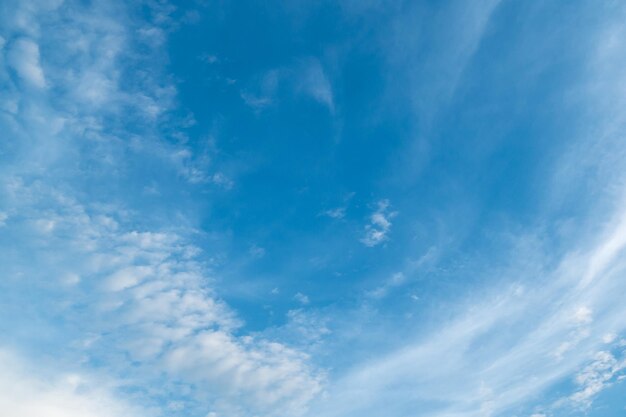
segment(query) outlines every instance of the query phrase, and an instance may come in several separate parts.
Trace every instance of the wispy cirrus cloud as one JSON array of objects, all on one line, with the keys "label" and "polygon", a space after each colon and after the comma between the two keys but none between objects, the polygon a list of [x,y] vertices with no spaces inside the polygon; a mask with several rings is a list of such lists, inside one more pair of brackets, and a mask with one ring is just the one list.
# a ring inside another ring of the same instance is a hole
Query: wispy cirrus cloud
[{"label": "wispy cirrus cloud", "polygon": [[331,82],[319,59],[312,57],[304,57],[287,66],[275,68],[266,72],[252,83],[251,87],[242,91],[240,95],[246,104],[257,111],[276,104],[286,98],[297,97],[311,99],[328,109],[331,114],[335,112],[335,106]]},{"label": "wispy cirrus cloud", "polygon": [[[229,82],[229,91],[210,90],[170,42],[169,31],[207,18],[194,8],[161,2],[84,4],[71,1],[9,2],[0,6],[0,82],[0,126],[6,137],[0,143],[0,317],[0,331],[12,345],[1,353],[0,407],[19,417],[46,415],[109,417],[136,415],[263,417],[302,416],[405,416],[417,413],[435,417],[557,416],[591,410],[598,397],[624,379],[625,290],[626,212],[624,202],[623,101],[623,14],[574,16],[591,51],[562,60],[577,73],[562,70],[547,53],[508,62],[526,41],[534,51],[539,44],[521,36],[509,44],[510,31],[536,31],[525,19],[552,16],[540,7],[488,2],[443,5],[348,1],[308,16],[302,36],[284,37],[287,30],[268,35],[274,56],[237,56],[238,41],[217,42],[203,58],[216,71],[261,74],[254,80]],[[317,133],[318,116],[345,117],[345,132],[359,140],[307,142],[302,156],[289,130],[269,114],[284,104],[309,111],[296,128]],[[448,124],[480,139],[510,141],[478,174],[473,152],[449,146]],[[225,155],[269,161],[263,169],[241,179],[219,160]],[[547,84],[516,85],[517,63],[531,61],[546,71]],[[575,135],[554,134],[559,148],[551,153],[529,139],[528,129],[559,131],[567,124]],[[255,7],[229,5],[203,40],[210,43],[230,17],[243,18]],[[506,94],[464,74],[482,52],[490,83],[501,82]],[[381,92],[409,110],[371,115],[370,99]],[[388,179],[399,174],[376,166],[366,180],[361,178],[360,159],[378,164],[386,158],[402,176],[402,188]],[[350,189],[390,198],[372,201],[364,214],[359,203],[336,197]],[[227,152],[218,150],[219,139],[203,120],[214,116],[224,124]],[[510,116],[519,125],[484,135],[484,125]],[[328,43],[305,46],[310,26],[323,30]],[[540,181],[520,180],[529,166],[542,165]],[[476,222],[465,222],[456,206],[473,205]],[[284,55],[273,48],[287,37],[295,48]],[[524,204],[511,196],[532,182]],[[432,183],[415,185],[422,169],[428,169]],[[543,102],[526,91],[557,91]],[[245,288],[246,298],[229,291],[232,281]],[[438,127],[450,103],[460,108]],[[499,52],[479,50],[486,37]],[[539,113],[517,118],[528,106],[542,109]],[[223,100],[204,106],[208,91]],[[198,117],[181,105],[182,99],[197,107]],[[341,22],[336,35],[326,31],[331,22]],[[563,111],[566,123],[547,123]],[[513,103],[504,116],[492,109]],[[584,23],[606,21],[601,30]],[[422,162],[432,149],[432,167]],[[586,111],[567,111],[583,102]],[[199,36],[194,28],[179,37]],[[19,351],[23,361],[3,352]],[[398,164],[396,151],[409,158]],[[526,93],[506,95],[517,87]],[[559,34],[573,30],[560,24]],[[372,130],[370,116],[380,118]]]},{"label": "wispy cirrus cloud", "polygon": [[[394,407],[385,406],[386,412],[401,414],[404,407],[420,407],[433,416],[459,416],[500,415],[515,407],[523,406],[538,394],[582,370],[576,379],[582,388],[567,398],[571,405],[590,404],[592,398],[618,378],[624,365],[612,355],[604,351],[605,335],[610,332],[623,333],[626,329],[620,319],[626,312],[614,296],[615,286],[622,286],[619,278],[626,267],[619,254],[611,260],[611,273],[597,276],[598,281],[591,294],[577,285],[583,281],[579,266],[590,263],[597,249],[592,249],[582,256],[576,250],[545,278],[541,289],[520,282],[505,292],[497,292],[479,301],[470,301],[458,317],[441,325],[440,329],[400,348],[382,358],[358,365],[331,389],[330,403],[315,410],[315,415],[334,416],[356,416],[364,412],[383,413],[378,404],[395,403]],[[515,329],[517,337],[501,338],[498,334]],[[377,394],[363,404],[363,392]],[[604,241],[613,239],[609,225]],[[460,381],[455,377],[461,373],[468,378]],[[542,311],[540,315],[531,315],[531,311]],[[591,319],[591,309],[593,305],[595,319]],[[561,351],[564,343],[568,344],[568,349]],[[623,253],[623,245],[618,252]]]}]

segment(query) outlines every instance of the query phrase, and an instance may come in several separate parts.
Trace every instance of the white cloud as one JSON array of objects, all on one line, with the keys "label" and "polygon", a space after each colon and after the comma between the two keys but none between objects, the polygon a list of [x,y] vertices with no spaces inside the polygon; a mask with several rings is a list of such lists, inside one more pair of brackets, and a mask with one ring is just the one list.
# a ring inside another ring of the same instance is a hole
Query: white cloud
[{"label": "white cloud", "polygon": [[215,184],[227,190],[232,189],[234,185],[234,182],[223,173],[219,172],[216,173],[211,176],[211,181]]},{"label": "white cloud", "polygon": [[[582,102],[598,104],[600,121],[594,116],[589,118],[594,126],[587,138],[572,140],[574,150],[563,163],[569,170],[555,173],[559,180],[553,191],[564,194],[562,190],[579,192],[589,173],[595,180],[593,186],[582,191],[584,199],[571,199],[568,204],[588,203],[594,207],[575,220],[588,231],[558,242],[564,246],[543,248],[552,256],[559,252],[559,258],[531,265],[534,254],[521,251],[510,255],[515,268],[497,273],[508,284],[517,280],[525,285],[522,292],[518,284],[506,289],[481,288],[481,295],[466,301],[451,319],[442,319],[436,329],[400,346],[384,357],[358,364],[329,390],[331,399],[312,414],[317,416],[400,415],[408,409],[417,409],[421,403],[442,405],[428,414],[434,416],[474,417],[482,415],[478,381],[484,381],[494,394],[490,408],[495,415],[510,415],[511,409],[532,405],[540,392],[549,396],[551,388],[583,370],[578,381],[580,388],[567,399],[585,405],[620,376],[613,371],[622,367],[614,351],[608,350],[606,334],[622,334],[625,329],[626,306],[622,299],[626,289],[623,277],[626,270],[625,207],[619,204],[624,190],[624,145],[623,78],[624,48],[618,48],[610,52],[612,68],[619,76],[611,76],[603,68],[589,79],[589,86],[601,87],[592,101],[587,94],[576,97]],[[471,6],[481,13],[475,25],[455,29],[455,36],[462,36],[468,28],[473,34],[459,44],[459,54],[452,54],[446,68],[452,68],[452,76],[442,78],[453,93],[455,80],[477,45],[496,2],[483,2]],[[409,89],[421,106],[432,107],[431,94],[420,95]],[[623,12],[609,19],[623,32]],[[609,41],[623,47],[624,37],[616,36]],[[406,19],[408,29],[415,26],[409,15]],[[555,204],[555,212],[571,206]],[[549,216],[539,221],[549,224],[555,219]],[[541,237],[553,241],[554,235],[541,233]],[[554,352],[560,349],[560,360],[554,361]],[[489,275],[486,279],[491,286],[496,279]],[[599,38],[596,43],[605,47],[605,39]],[[603,352],[587,365],[599,349]],[[580,160],[585,160],[586,169],[581,169]],[[430,79],[417,74],[418,81]],[[482,261],[490,265],[488,254]],[[489,6],[482,13],[480,4]],[[553,415],[548,411],[536,415]],[[402,58],[406,51],[398,51]],[[450,96],[444,91],[444,99]]]},{"label": "white cloud", "polygon": [[324,215],[334,219],[341,219],[345,217],[346,213],[346,208],[344,207],[338,207],[336,208],[327,210],[322,213]]},{"label": "white cloud", "polygon": [[174,147],[170,145],[165,145],[161,148],[156,150],[147,148],[151,144],[145,143],[138,145],[143,149],[155,153],[160,157],[167,161],[171,162],[180,175],[186,179],[190,184],[213,184],[225,190],[230,190],[235,186],[235,182],[225,172],[216,171],[211,169],[212,156],[211,153],[214,152],[212,141],[207,141],[203,150],[195,153],[189,148],[184,146]]},{"label": "white cloud", "polygon": [[286,325],[282,327],[279,331],[285,331],[294,341],[298,346],[309,349],[319,344],[324,338],[332,333],[329,327],[330,318],[313,310],[296,309],[288,311],[287,316],[288,321]]},{"label": "white cloud", "polygon": [[360,240],[363,244],[369,247],[374,247],[388,240],[388,234],[392,226],[391,219],[397,215],[397,212],[389,212],[388,209],[390,205],[389,200],[380,200],[377,204],[377,208],[370,216],[370,224],[365,226],[365,236]]},{"label": "white cloud", "polygon": [[256,110],[261,110],[280,101],[279,94],[284,93],[315,100],[333,113],[335,109],[332,86],[322,65],[318,59],[313,57],[306,57],[297,60],[291,65],[270,70],[254,81],[252,87],[241,91],[240,95],[246,104]]},{"label": "white cloud", "polygon": [[[26,216],[38,212],[41,204],[55,221],[55,227],[46,233],[44,250],[59,263],[70,265],[70,269],[61,268],[57,275],[65,276],[68,286],[87,285],[89,304],[79,311],[67,310],[80,324],[82,334],[98,335],[89,337],[90,342],[81,344],[82,354],[97,358],[121,355],[129,359],[109,362],[110,372],[120,372],[131,365],[137,368],[150,384],[150,374],[156,369],[193,386],[214,404],[215,411],[236,416],[228,407],[235,403],[248,412],[269,416],[302,414],[311,400],[321,392],[324,381],[322,374],[309,364],[308,356],[281,343],[259,336],[239,335],[240,322],[234,313],[213,293],[204,267],[197,262],[198,249],[187,243],[182,236],[169,232],[141,232],[127,229],[123,220],[110,212],[123,212],[117,209],[86,208],[69,196],[38,184],[32,188],[15,184],[12,193],[5,193],[11,200],[13,192],[20,197],[14,209]],[[59,266],[38,264],[39,270],[54,270]],[[297,294],[296,299],[303,303],[309,300],[304,294]],[[39,254],[40,248],[30,247],[32,253]]]},{"label": "white cloud", "polygon": [[608,333],[603,336],[602,341],[606,344],[610,344],[614,342],[616,340],[617,336],[616,334],[612,333]]},{"label": "white cloud", "polygon": [[334,101],[332,87],[324,70],[319,60],[314,58],[307,58],[302,61],[297,68],[296,73],[296,86],[297,90],[313,99],[328,108],[330,112],[334,112]]},{"label": "white cloud", "polygon": [[309,304],[310,301],[308,296],[299,292],[294,295],[294,299],[299,302],[299,303],[304,305]]},{"label": "white cloud", "polygon": [[258,110],[267,107],[273,103],[272,99],[268,97],[259,96],[246,92],[242,92],[241,97],[247,105],[253,108]]},{"label": "white cloud", "polygon": [[251,257],[259,259],[264,257],[266,252],[265,249],[256,245],[252,245],[248,251]]},{"label": "white cloud", "polygon": [[588,324],[592,322],[593,321],[592,314],[592,310],[585,306],[584,306],[577,308],[573,316],[574,321],[578,324]]},{"label": "white cloud", "polygon": [[61,282],[65,285],[71,286],[79,284],[81,280],[81,278],[78,274],[70,272],[69,272],[65,274],[61,280]]},{"label": "white cloud", "polygon": [[44,88],[46,84],[43,70],[40,63],[40,56],[39,47],[37,43],[30,39],[24,38],[20,38],[11,43],[8,55],[8,63],[25,82],[37,88]]},{"label": "white cloud", "polygon": [[122,417],[133,415],[149,416],[154,414],[146,409],[141,409],[118,397],[111,389],[107,388],[108,384],[80,374],[50,374],[50,370],[43,370],[31,364],[27,367],[20,359],[6,351],[0,350],[0,367],[2,371],[0,375],[0,409],[3,415],[14,417]]},{"label": "white cloud", "polygon": [[[447,4],[431,17],[441,29],[434,34],[447,38],[445,47],[421,50],[423,32],[416,30],[416,22],[423,18],[421,5],[417,3],[412,7],[397,15],[388,42],[392,42],[385,51],[389,56],[390,61],[394,66],[388,70],[392,83],[396,83],[397,88],[401,88],[400,95],[408,94],[416,114],[425,119],[426,125],[445,107],[453,96],[465,68],[471,60],[482,40],[492,15],[500,3],[500,0],[483,0],[464,4]],[[429,65],[424,65],[416,60],[426,61]],[[400,77],[399,72],[404,73]]]},{"label": "white cloud", "polygon": [[153,269],[148,266],[129,266],[115,272],[106,279],[106,288],[110,291],[120,291],[136,285],[147,276],[154,273]]},{"label": "white cloud", "polygon": [[619,360],[612,354],[606,351],[601,351],[596,353],[593,361],[582,370],[576,377],[576,382],[581,388],[568,398],[573,404],[586,409],[590,407],[595,396],[607,387],[611,385],[619,374],[626,369],[626,356]]},{"label": "white cloud", "polygon": [[43,218],[45,219],[37,219],[34,223],[36,229],[41,233],[46,234],[51,232],[55,229],[56,223],[57,222],[53,219],[47,219]]},{"label": "white cloud", "polygon": [[369,292],[368,295],[374,298],[382,298],[386,296],[391,289],[402,285],[406,282],[406,278],[403,272],[399,272],[393,274],[380,286]]},{"label": "white cloud", "polygon": [[[185,400],[203,403],[203,414],[212,409],[219,415],[236,416],[239,412],[249,415],[296,415],[302,413],[309,401],[320,392],[324,380],[306,355],[278,341],[242,332],[240,319],[214,291],[212,273],[188,238],[198,233],[186,223],[183,212],[164,229],[151,230],[152,219],[143,218],[141,205],[129,208],[76,183],[84,181],[107,193],[111,181],[122,186],[138,172],[132,172],[137,161],[164,167],[191,183],[211,183],[227,189],[235,185],[225,172],[210,170],[212,143],[206,145],[207,151],[196,155],[187,145],[167,143],[159,134],[165,120],[155,120],[170,108],[177,91],[155,65],[148,71],[124,71],[143,67],[144,61],[160,57],[158,48],[146,48],[147,57],[129,47],[138,43],[156,44],[163,33],[152,30],[138,31],[136,23],[126,15],[123,2],[105,2],[89,8],[61,8],[46,15],[45,24],[39,24],[37,3],[16,2],[15,11],[10,4],[7,15],[30,27],[29,37],[6,43],[10,63],[23,82],[38,86],[58,86],[31,94],[27,89],[1,102],[16,129],[10,133],[24,145],[18,161],[3,170],[0,185],[16,238],[17,258],[4,253],[2,263],[23,279],[11,289],[19,292],[25,286],[49,290],[51,282],[61,284],[44,303],[35,303],[42,317],[41,328],[53,328],[51,309],[73,321],[63,340],[46,346],[49,357],[60,357],[71,351],[76,360],[106,363],[108,372],[130,378],[121,382],[146,390],[145,403],[161,400],[177,409],[189,407]],[[59,409],[60,415],[89,417],[113,417],[150,414],[139,412],[116,412],[114,406],[101,401],[102,410],[73,406],[73,400],[66,400],[72,410]],[[133,126],[133,132],[107,129],[108,119]],[[36,414],[13,414],[20,417],[54,416],[39,409]],[[205,349],[207,342],[224,349],[218,352]],[[189,352],[192,363],[179,357],[177,352]],[[180,385],[163,384],[163,375]],[[130,78],[120,82],[123,73]],[[6,39],[14,39],[19,30]],[[39,56],[39,44],[45,53]]]},{"label": "white cloud", "polygon": [[[84,291],[80,333],[85,336],[84,354],[97,358],[112,356],[111,370],[142,368],[135,376],[139,379],[152,372],[193,385],[206,397],[218,392],[222,400],[209,415],[230,415],[228,402],[256,409],[247,415],[271,414],[290,415],[301,413],[322,388],[324,380],[302,352],[263,337],[243,335],[236,316],[212,289],[211,271],[199,264],[196,248],[185,240],[186,230],[152,232],[122,205],[109,209],[83,206],[51,185],[55,181],[29,173],[28,185],[16,186],[3,195],[14,202],[10,223],[31,222],[48,236],[34,238],[29,252],[39,263],[24,262],[24,282],[36,288],[38,275],[49,267],[53,277],[65,277]],[[445,415],[473,416],[476,410],[499,412],[568,375],[586,360],[584,355],[609,331],[619,333],[624,311],[620,304],[624,236],[609,233],[600,238],[590,262],[586,248],[576,248],[558,271],[551,271],[524,294],[516,290],[483,297],[437,331],[362,366],[337,383],[329,399],[335,409],[317,415],[363,415],[363,410],[381,403],[394,408],[398,395],[409,401],[430,400],[450,402]],[[85,59],[91,49],[99,59],[74,65],[65,78],[47,66],[41,84],[78,80],[72,96],[76,101],[67,113],[38,108],[31,98],[24,98],[30,106],[21,106],[10,98],[12,118],[24,107],[34,109],[25,125],[45,127],[34,134],[46,153],[57,148],[59,155],[78,155],[79,149],[55,141],[48,131],[49,121],[69,119],[53,130],[85,135],[87,144],[95,143],[105,151],[89,154],[92,161],[109,161],[111,169],[103,172],[115,174],[126,166],[115,164],[115,157],[128,151],[121,140],[102,134],[103,115],[93,109],[142,109],[145,119],[152,120],[168,106],[158,99],[172,97],[172,90],[141,84],[138,92],[121,91],[117,79],[123,36],[102,37],[98,31],[86,39],[77,36],[75,52]],[[16,405],[16,398],[40,399],[47,409],[38,409],[36,415],[53,415],[54,410],[67,417],[77,410],[81,416],[112,416],[117,407],[104,400],[96,411],[74,396],[85,391],[44,386],[44,395],[10,391],[40,386],[31,379],[7,390],[0,409],[13,411],[12,415],[32,417]],[[620,368],[618,358],[603,356],[580,377],[581,391],[570,397],[583,405],[607,386]],[[302,93],[333,109],[333,97],[330,82],[319,64],[301,73]],[[363,243],[374,247],[387,240],[394,216],[384,199],[369,219]],[[180,170],[189,182],[216,180],[187,153]],[[515,324],[520,337],[500,350],[501,336]],[[38,82],[36,67],[42,68],[39,56],[37,65],[19,76],[34,85]],[[92,284],[108,281],[114,291],[97,291]],[[161,146],[150,138],[132,150]],[[562,345],[561,360],[554,364],[552,353]],[[99,22],[98,15],[82,22],[86,28]],[[577,287],[580,271],[584,271],[583,290]],[[81,384],[74,377],[67,379],[71,388]],[[478,390],[472,384],[479,379],[486,381]],[[307,325],[303,331],[313,334],[315,325]],[[454,377],[460,374],[468,377],[469,384]],[[118,415],[146,415],[124,411]],[[183,403],[173,401],[173,408],[180,408]],[[167,156],[173,148],[163,147]],[[99,50],[100,39],[107,47]],[[105,33],[112,28],[98,27]],[[478,42],[473,35],[470,46]],[[399,281],[391,277],[390,286]],[[291,319],[300,325],[299,316]]]},{"label": "white cloud", "polygon": [[[313,410],[311,416],[358,416],[366,412],[375,414],[384,411],[378,404],[394,404],[391,399],[402,398],[397,409],[388,405],[384,412],[393,415],[411,404],[417,406],[422,402],[443,404],[430,415],[468,417],[477,416],[488,408],[495,416],[526,402],[541,392],[545,392],[555,384],[583,369],[578,380],[582,388],[569,396],[567,401],[585,405],[619,376],[625,362],[607,353],[598,354],[590,366],[584,367],[590,358],[589,353],[605,347],[605,335],[609,332],[620,334],[626,330],[622,317],[626,314],[626,307],[620,297],[624,290],[622,276],[626,268],[626,259],[623,255],[626,245],[612,248],[615,254],[600,274],[593,277],[593,287],[584,285],[587,279],[586,266],[593,265],[596,252],[614,240],[626,211],[620,209],[619,213],[598,236],[587,236],[584,242],[596,241],[594,247],[573,247],[553,269],[545,270],[540,280],[534,280],[517,265],[511,271],[526,284],[523,292],[517,284],[483,293],[478,300],[469,299],[456,318],[443,322],[438,329],[400,347],[388,354],[358,365],[328,388],[330,398]],[[494,394],[485,397],[473,381],[481,381]],[[521,260],[533,257],[524,253],[516,253]],[[560,360],[553,360],[556,351]],[[503,339],[502,331],[510,335]]]},{"label": "white cloud", "polygon": [[343,219],[346,215],[346,214],[350,200],[354,197],[355,193],[351,192],[347,194],[342,198],[344,205],[326,210],[320,213],[320,215],[324,215],[329,217],[333,219]]},{"label": "white cloud", "polygon": [[166,366],[169,371],[203,383],[208,383],[208,390],[227,396],[247,394],[248,398],[242,400],[273,415],[299,415],[304,411],[308,402],[321,391],[322,379],[311,379],[305,364],[306,356],[277,343],[258,341],[248,337],[239,342],[225,332],[203,332],[176,347],[166,354]]}]

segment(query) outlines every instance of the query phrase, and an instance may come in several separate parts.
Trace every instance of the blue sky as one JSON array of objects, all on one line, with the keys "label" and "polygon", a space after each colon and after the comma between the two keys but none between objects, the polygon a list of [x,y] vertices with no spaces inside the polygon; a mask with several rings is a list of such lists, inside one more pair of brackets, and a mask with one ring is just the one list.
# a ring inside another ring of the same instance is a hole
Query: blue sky
[{"label": "blue sky", "polygon": [[6,0],[0,6],[0,412],[13,417],[415,417],[501,417],[622,416],[626,410],[626,122],[626,5],[613,1],[304,1],[138,1]]}]

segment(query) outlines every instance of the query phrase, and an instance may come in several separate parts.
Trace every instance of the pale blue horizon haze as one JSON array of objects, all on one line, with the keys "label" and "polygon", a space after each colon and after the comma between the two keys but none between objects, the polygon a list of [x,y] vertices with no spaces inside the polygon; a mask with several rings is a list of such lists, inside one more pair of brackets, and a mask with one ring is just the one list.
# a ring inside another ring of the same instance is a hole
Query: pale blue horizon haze
[{"label": "pale blue horizon haze", "polygon": [[0,3],[0,417],[616,417],[626,415],[626,33],[626,3],[618,1],[576,1],[230,0],[6,0]]}]

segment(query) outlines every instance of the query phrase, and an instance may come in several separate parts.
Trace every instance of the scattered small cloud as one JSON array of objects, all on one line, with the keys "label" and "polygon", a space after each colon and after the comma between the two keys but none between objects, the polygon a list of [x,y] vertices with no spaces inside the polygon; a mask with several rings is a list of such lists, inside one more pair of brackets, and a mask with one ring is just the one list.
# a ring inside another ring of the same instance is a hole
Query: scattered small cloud
[{"label": "scattered small cloud", "polygon": [[143,193],[147,195],[158,196],[161,194],[159,190],[159,188],[156,182],[152,182],[151,184],[143,187]]},{"label": "scattered small cloud", "polygon": [[240,96],[246,104],[256,110],[260,110],[265,108],[272,104],[273,100],[269,97],[258,96],[248,92],[241,92]]},{"label": "scattered small cloud", "polygon": [[365,226],[365,236],[360,240],[365,246],[372,247],[376,246],[388,240],[388,234],[392,226],[391,219],[397,215],[397,212],[389,212],[389,207],[390,205],[389,200],[380,200],[377,204],[377,209],[369,216],[370,223]]},{"label": "scattered small cloud", "polygon": [[595,354],[593,361],[586,366],[576,377],[575,381],[581,388],[569,397],[571,404],[586,410],[590,407],[594,399],[599,393],[612,384],[614,380],[618,379],[626,368],[626,358],[617,359],[610,351],[600,351]]},{"label": "scattered small cloud", "polygon": [[256,245],[252,245],[252,246],[248,251],[251,257],[259,259],[265,256],[265,252],[266,253],[265,249]]},{"label": "scattered small cloud", "polygon": [[199,55],[199,59],[203,62],[210,64],[214,64],[219,62],[220,61],[218,57],[215,55],[207,53],[206,53]]},{"label": "scattered small cloud", "polygon": [[325,216],[329,217],[333,219],[342,219],[346,216],[350,200],[354,197],[355,193],[351,192],[345,195],[342,199],[343,204],[333,208],[323,211],[318,215]]},{"label": "scattered small cloud", "polygon": [[211,178],[211,182],[225,189],[225,190],[229,190],[233,188],[234,184],[234,182],[223,173],[222,172],[218,172],[214,174],[213,174]]},{"label": "scattered small cloud", "polygon": [[299,292],[294,295],[294,299],[298,302],[303,305],[306,305],[310,303],[309,297],[306,295],[302,293]]},{"label": "scattered small cloud", "polygon": [[166,40],[166,35],[164,30],[158,27],[152,26],[148,26],[138,29],[137,32],[139,38],[152,47],[160,47]]},{"label": "scattered small cloud", "polygon": [[342,219],[345,217],[346,213],[346,208],[344,207],[338,207],[336,208],[327,210],[321,213],[321,214],[334,219]]}]

